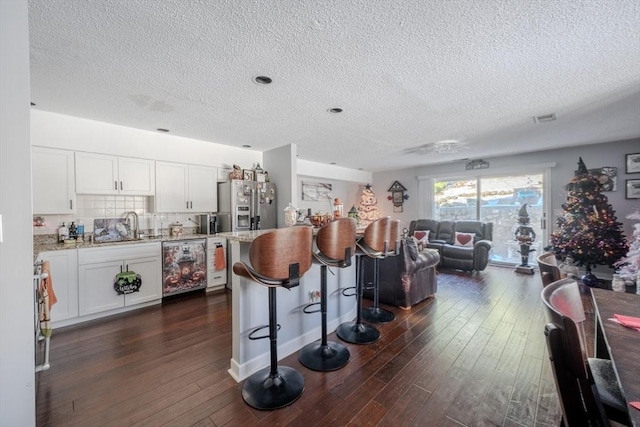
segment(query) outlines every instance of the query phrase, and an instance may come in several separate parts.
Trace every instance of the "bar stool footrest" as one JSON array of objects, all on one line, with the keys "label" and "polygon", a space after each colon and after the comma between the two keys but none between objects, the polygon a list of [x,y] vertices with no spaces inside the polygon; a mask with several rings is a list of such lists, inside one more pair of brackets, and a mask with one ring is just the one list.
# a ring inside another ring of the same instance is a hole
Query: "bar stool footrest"
[{"label": "bar stool footrest", "polygon": [[[342,289],[341,294],[342,292],[342,295],[347,297],[356,296],[357,294],[356,289],[358,288],[354,286],[353,287],[349,287]],[[353,291],[353,293],[345,293],[349,291]]]},{"label": "bar stool footrest", "polygon": [[[266,335],[255,337],[254,334],[264,329],[269,328],[270,325],[267,324],[256,328],[249,333],[248,338],[250,340],[254,340],[265,339],[270,337],[268,334]],[[277,325],[277,331],[280,331],[282,325],[278,324]]]},{"label": "bar stool footrest", "polygon": [[309,310],[309,308],[316,306],[318,306],[322,303],[320,302],[314,302],[316,303],[311,303],[304,306],[302,311],[306,314],[310,314],[317,313],[321,311],[321,309],[319,306],[317,309],[313,310]]},{"label": "bar stool footrest", "polygon": [[245,380],[242,389],[242,396],[245,402],[250,406],[256,409],[263,410],[271,410],[281,408],[290,405],[298,399],[304,390],[304,377],[296,370],[286,366],[278,366],[276,375],[272,375],[269,367],[263,369],[255,373]]}]

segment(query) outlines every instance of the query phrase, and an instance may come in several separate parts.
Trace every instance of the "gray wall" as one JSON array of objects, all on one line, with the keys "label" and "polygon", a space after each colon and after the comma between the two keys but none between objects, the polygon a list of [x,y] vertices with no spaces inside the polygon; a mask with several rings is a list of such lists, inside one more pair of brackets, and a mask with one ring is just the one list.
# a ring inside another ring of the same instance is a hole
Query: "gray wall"
[{"label": "gray wall", "polygon": [[[617,191],[604,193],[615,211],[619,221],[623,223],[624,236],[631,236],[633,221],[625,218],[636,209],[640,208],[640,200],[625,199],[625,179],[640,179],[640,174],[625,174],[625,154],[640,152],[640,139],[621,141],[609,142],[578,147],[543,151],[511,156],[484,158],[491,164],[488,171],[535,164],[556,163],[556,167],[551,169],[550,185],[551,221],[548,230],[555,225],[556,215],[562,212],[562,205],[566,200],[565,186],[574,175],[580,155],[588,168],[610,166],[618,168]],[[375,173],[373,174],[373,187],[379,201],[378,206],[383,213],[399,219],[406,225],[412,220],[417,218],[420,212],[420,196],[418,192],[418,176],[428,176],[449,175],[459,172],[461,176],[474,173],[470,171],[465,171],[465,161]],[[396,179],[408,189],[409,198],[404,205],[404,213],[393,213],[391,202],[386,200],[386,190]]]}]

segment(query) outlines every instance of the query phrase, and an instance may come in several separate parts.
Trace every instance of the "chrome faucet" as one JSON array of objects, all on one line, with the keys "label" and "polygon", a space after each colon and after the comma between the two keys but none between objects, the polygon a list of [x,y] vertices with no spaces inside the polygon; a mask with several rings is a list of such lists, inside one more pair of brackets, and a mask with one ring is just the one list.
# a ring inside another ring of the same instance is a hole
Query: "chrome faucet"
[{"label": "chrome faucet", "polygon": [[[129,211],[125,213],[125,218],[129,227],[130,231],[133,235],[134,240],[139,238],[139,219],[137,213],[134,211]],[[131,225],[129,221],[129,216],[133,216],[134,220],[134,223],[133,228]]]}]

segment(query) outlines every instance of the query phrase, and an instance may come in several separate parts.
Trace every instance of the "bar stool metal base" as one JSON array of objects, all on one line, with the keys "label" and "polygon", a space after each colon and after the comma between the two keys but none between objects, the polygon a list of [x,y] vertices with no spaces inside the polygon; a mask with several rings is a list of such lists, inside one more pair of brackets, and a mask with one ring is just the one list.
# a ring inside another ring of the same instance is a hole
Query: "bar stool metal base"
[{"label": "bar stool metal base", "polygon": [[263,410],[271,410],[281,408],[289,405],[296,401],[301,395],[304,389],[304,377],[296,370],[286,366],[278,366],[276,375],[272,375],[269,367],[263,369],[253,374],[245,380],[242,389],[242,396],[245,402],[250,406],[256,409]]},{"label": "bar stool metal base", "polygon": [[339,369],[346,365],[350,357],[348,349],[344,345],[329,340],[325,346],[319,341],[307,345],[299,351],[298,358],[302,365],[314,371],[331,371]]},{"label": "bar stool metal base", "polygon": [[362,310],[361,313],[362,319],[369,322],[376,323],[384,323],[389,322],[395,319],[395,314],[389,311],[375,306],[371,306]]},{"label": "bar stool metal base", "polygon": [[367,344],[372,343],[379,339],[380,335],[380,331],[376,328],[370,325],[353,321],[354,322],[347,322],[340,324],[336,330],[336,335],[341,339],[346,342],[357,344]]}]

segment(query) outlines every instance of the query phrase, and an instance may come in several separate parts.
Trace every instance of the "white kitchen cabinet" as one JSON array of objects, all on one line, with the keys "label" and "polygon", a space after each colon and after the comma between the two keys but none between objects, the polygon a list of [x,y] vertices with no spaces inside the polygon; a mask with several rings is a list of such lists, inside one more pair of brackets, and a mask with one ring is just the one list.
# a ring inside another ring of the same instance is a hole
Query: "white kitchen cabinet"
[{"label": "white kitchen cabinet", "polygon": [[156,166],[156,186],[155,211],[160,213],[165,212],[215,212],[217,208],[217,169],[214,167],[157,161]]},{"label": "white kitchen cabinet", "polygon": [[77,194],[131,195],[155,195],[155,164],[154,160],[123,157],[93,153],[75,152],[76,169],[75,181]]},{"label": "white kitchen cabinet", "polygon": [[[154,243],[142,243],[101,248],[78,249],[79,315],[84,316],[162,299],[161,252],[160,242]],[[139,291],[129,294],[119,295],[114,288],[114,277],[122,271],[133,271],[141,276],[142,283]]]},{"label": "white kitchen cabinet", "polygon": [[74,153],[70,151],[40,147],[32,147],[33,212],[35,214],[68,214],[75,213],[76,204],[75,200]]},{"label": "white kitchen cabinet", "polygon": [[38,261],[49,261],[51,278],[51,286],[58,301],[50,308],[51,319],[54,325],[57,322],[78,317],[79,313],[78,298],[78,258],[76,249],[71,249],[67,250],[46,251],[39,254]]}]

